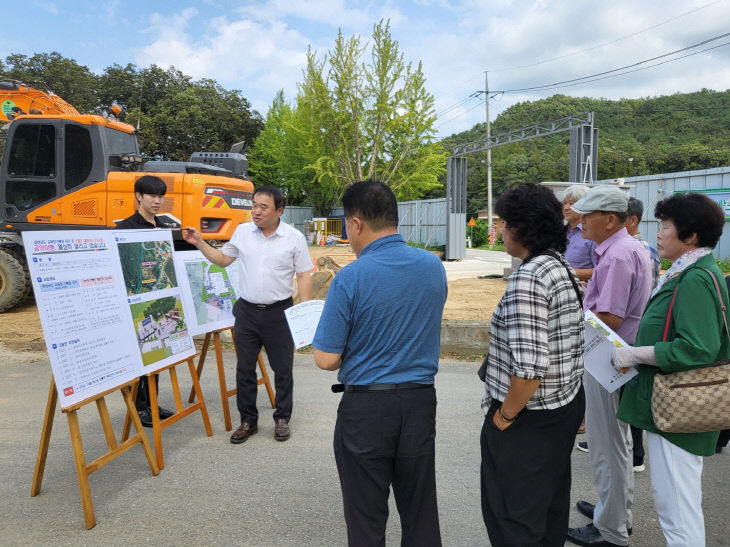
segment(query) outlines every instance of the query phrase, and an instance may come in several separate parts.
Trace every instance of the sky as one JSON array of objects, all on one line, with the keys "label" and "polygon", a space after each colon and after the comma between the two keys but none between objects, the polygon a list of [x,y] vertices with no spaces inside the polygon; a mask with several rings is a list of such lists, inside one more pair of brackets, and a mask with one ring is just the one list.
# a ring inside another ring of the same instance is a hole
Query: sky
[{"label": "sky", "polygon": [[368,42],[374,25],[382,19],[390,20],[391,31],[407,61],[422,62],[428,91],[435,97],[436,131],[438,138],[465,130],[486,120],[485,95],[485,72],[490,90],[490,119],[517,102],[538,100],[558,93],[607,99],[638,98],[709,89],[720,91],[730,89],[730,0],[400,0],[396,1],[296,0],[173,0],[28,0],[23,11],[33,18],[18,17],[0,33],[0,58],[12,53],[27,54],[56,51],[99,73],[112,64],[173,66],[194,78],[212,78],[228,89],[239,89],[263,116],[277,91],[283,88],[287,101],[294,101],[309,47],[322,56],[333,47],[339,28],[345,36],[359,35]]}]

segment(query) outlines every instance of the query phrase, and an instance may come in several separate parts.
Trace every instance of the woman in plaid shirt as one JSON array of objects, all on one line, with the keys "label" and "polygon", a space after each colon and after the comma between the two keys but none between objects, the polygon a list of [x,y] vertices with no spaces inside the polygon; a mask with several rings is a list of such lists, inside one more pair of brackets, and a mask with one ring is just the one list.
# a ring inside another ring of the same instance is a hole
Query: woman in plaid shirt
[{"label": "woman in plaid shirt", "polygon": [[570,457],[577,430],[584,414],[585,400],[582,386],[584,333],[581,295],[574,273],[560,255],[566,248],[566,232],[560,203],[549,188],[535,184],[521,184],[501,195],[494,208],[503,221],[500,230],[507,253],[524,261],[509,279],[505,293],[492,317],[489,352],[485,360],[485,392],[482,402],[485,418],[481,434],[481,491],[483,516],[492,545],[564,545],[568,526],[571,472]]}]

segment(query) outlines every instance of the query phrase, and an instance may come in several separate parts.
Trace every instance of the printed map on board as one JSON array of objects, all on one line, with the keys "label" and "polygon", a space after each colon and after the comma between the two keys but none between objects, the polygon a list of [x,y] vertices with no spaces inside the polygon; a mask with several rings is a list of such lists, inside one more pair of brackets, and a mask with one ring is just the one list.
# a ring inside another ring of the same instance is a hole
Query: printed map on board
[{"label": "printed map on board", "polygon": [[118,243],[119,253],[123,271],[126,289],[129,296],[160,290],[177,287],[177,281],[174,268],[171,242],[164,241],[153,241]]},{"label": "printed map on board", "polygon": [[230,277],[226,269],[204,260],[197,262],[185,262],[185,268],[193,299],[198,324],[203,325],[215,322],[231,316],[236,297]]}]

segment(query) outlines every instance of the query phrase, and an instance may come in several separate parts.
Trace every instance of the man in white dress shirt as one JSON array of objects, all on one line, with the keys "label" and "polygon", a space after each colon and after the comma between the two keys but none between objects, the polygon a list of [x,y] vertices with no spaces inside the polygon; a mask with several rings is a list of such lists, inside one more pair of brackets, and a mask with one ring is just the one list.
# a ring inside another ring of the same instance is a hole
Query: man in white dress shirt
[{"label": "man in white dress shirt", "polygon": [[258,391],[256,371],[257,356],[263,344],[274,373],[276,392],[274,419],[275,423],[274,434],[276,441],[286,441],[290,435],[289,423],[293,404],[293,356],[294,344],[283,311],[291,306],[294,289],[293,279],[296,275],[301,302],[311,299],[311,286],[310,271],[313,266],[303,234],[280,219],[284,209],[284,196],[280,189],[270,186],[255,188],[253,196],[251,222],[240,224],[232,237],[219,251],[202,240],[200,233],[194,227],[187,227],[183,234],[184,239],[198,248],[209,261],[224,268],[238,258],[243,269],[238,299],[233,310],[235,318],[234,335],[237,352],[237,403],[242,425],[230,436],[231,443],[240,444],[257,432],[258,413],[256,401]]}]

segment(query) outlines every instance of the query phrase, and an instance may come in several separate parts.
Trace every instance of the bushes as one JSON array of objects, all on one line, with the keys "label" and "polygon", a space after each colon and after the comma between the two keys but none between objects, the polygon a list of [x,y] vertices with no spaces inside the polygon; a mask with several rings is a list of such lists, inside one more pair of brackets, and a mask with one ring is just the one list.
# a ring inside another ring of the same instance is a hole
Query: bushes
[{"label": "bushes", "polygon": [[472,236],[472,247],[477,247],[488,244],[488,228],[487,223],[481,220],[482,219],[477,219],[476,222],[477,225],[473,227],[467,225],[466,230],[467,237]]}]

